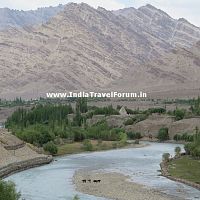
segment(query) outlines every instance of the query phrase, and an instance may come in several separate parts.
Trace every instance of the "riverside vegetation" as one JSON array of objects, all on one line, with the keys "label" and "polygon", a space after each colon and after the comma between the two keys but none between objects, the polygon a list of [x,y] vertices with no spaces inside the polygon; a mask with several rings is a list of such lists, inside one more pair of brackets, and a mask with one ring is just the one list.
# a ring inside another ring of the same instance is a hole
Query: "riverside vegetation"
[{"label": "riverside vegetation", "polygon": [[[14,134],[21,139],[40,148],[43,147],[44,150],[54,155],[60,155],[69,153],[78,153],[83,151],[104,150],[125,146],[126,144],[126,139],[139,139],[142,137],[140,132],[126,131],[122,128],[114,128],[109,126],[105,119],[90,126],[87,123],[87,119],[91,118],[95,115],[103,115],[107,116],[112,115],[119,115],[120,106],[118,105],[116,109],[111,105],[103,107],[88,106],[88,98],[68,99],[68,104],[64,101],[43,99],[36,101],[25,102],[20,98],[18,98],[13,102],[0,101],[5,105],[7,104],[11,105],[15,104],[19,105],[23,104],[24,105],[32,104],[33,105],[31,109],[27,109],[24,107],[19,108],[7,119],[6,126]],[[130,117],[124,122],[124,126],[133,125],[141,121],[145,120],[154,113],[157,113],[161,115],[170,115],[177,121],[185,118],[189,118],[200,115],[200,98],[182,101],[179,103],[191,105],[189,110],[177,108],[173,111],[166,111],[166,105],[175,101],[164,101],[164,106],[159,108],[150,108],[146,110],[132,110],[125,107],[127,113]],[[177,141],[181,140],[193,142],[194,136],[185,132],[183,135],[176,134],[173,139]],[[168,128],[164,127],[159,130],[157,138],[161,141],[169,140]],[[71,102],[77,101],[74,109],[70,103]]]},{"label": "riverside vegetation", "polygon": [[19,200],[21,195],[19,194],[21,193],[16,192],[15,186],[14,183],[10,182],[1,181],[0,179],[0,199],[3,200]]},{"label": "riverside vegetation", "polygon": [[[88,151],[114,148],[121,147],[126,145],[127,135],[124,129],[120,128],[113,128],[108,126],[107,122],[103,120],[99,122],[92,126],[87,126],[86,120],[94,115],[100,114],[109,115],[119,115],[119,112],[111,106],[100,108],[96,107],[88,108],[86,98],[77,99],[76,105],[74,110],[70,104],[66,105],[61,104],[57,105],[52,104],[38,105],[29,110],[21,108],[15,111],[11,117],[7,119],[6,126],[14,134],[21,139],[29,143],[39,147],[43,147],[45,151],[46,151],[54,155],[64,153],[73,152],[79,152],[84,150]],[[70,121],[69,117],[71,114],[73,117]],[[82,146],[76,145],[82,142]],[[71,145],[72,150],[68,149]]]},{"label": "riverside vegetation", "polygon": [[[193,135],[189,135],[185,133],[181,135],[176,134],[173,139],[177,141],[181,140],[187,142],[184,147],[186,154],[186,155],[181,156],[180,152],[180,148],[175,148],[175,152],[176,154],[175,159],[169,159],[170,155],[166,152],[163,156],[163,160],[166,162],[169,174],[173,177],[178,178],[195,183],[196,184],[200,184],[200,171],[197,169],[200,169],[200,132],[198,128],[197,126],[196,129],[196,133]],[[200,115],[200,98],[196,99],[198,100],[193,101],[193,105],[191,105],[189,115],[193,115],[198,116]],[[184,117],[189,114],[185,111],[179,112],[178,113],[177,119],[183,118]]]},{"label": "riverside vegetation", "polygon": [[167,165],[167,169],[170,175],[173,177],[185,180],[192,182],[196,184],[200,184],[200,170],[199,172],[200,166],[200,132],[197,127],[196,132],[196,133],[193,137],[193,141],[185,144],[184,148],[186,153],[186,155],[180,155],[181,151],[180,147],[176,147],[175,150],[175,159],[170,159],[170,154],[168,153],[163,154],[163,159],[164,161]]}]

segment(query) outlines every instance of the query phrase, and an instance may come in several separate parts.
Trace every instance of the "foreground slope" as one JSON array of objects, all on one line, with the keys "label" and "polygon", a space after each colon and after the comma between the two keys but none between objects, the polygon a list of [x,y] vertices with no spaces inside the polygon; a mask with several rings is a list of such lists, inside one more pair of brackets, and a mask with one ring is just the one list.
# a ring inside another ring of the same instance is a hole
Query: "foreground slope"
[{"label": "foreground slope", "polygon": [[10,133],[5,129],[0,129],[0,178],[2,177],[6,177],[6,176],[18,171],[40,165],[45,164],[46,164],[52,161],[52,157],[39,154],[34,150],[27,144],[20,140]]}]

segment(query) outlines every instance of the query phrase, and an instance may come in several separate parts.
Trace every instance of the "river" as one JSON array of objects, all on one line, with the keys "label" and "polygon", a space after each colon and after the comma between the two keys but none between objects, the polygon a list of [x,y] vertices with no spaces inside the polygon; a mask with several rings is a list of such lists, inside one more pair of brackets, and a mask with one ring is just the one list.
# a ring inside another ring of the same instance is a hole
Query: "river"
[{"label": "river", "polygon": [[[105,199],[79,193],[75,191],[75,186],[73,185],[72,178],[75,171],[80,169],[103,170],[122,173],[131,176],[133,181],[159,190],[165,193],[179,197],[183,199],[200,199],[200,191],[186,185],[172,181],[164,177],[159,176],[160,164],[162,158],[162,154],[168,152],[172,155],[174,154],[174,148],[178,145],[172,144],[150,143],[150,145],[143,148],[137,148],[114,150],[101,152],[85,153],[74,155],[60,157],[54,162],[48,165],[28,170],[13,175],[5,179],[15,182],[18,190],[21,191],[22,197],[27,200],[72,200],[74,195],[78,194],[81,200],[105,200]],[[183,149],[184,146],[180,145]]]}]

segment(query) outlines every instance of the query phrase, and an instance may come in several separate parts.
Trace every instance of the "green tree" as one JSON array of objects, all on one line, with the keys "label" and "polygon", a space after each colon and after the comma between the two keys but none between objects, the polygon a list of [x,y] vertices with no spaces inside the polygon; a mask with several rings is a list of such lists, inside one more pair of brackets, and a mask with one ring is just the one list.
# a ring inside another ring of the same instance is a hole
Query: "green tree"
[{"label": "green tree", "polygon": [[200,158],[200,134],[198,131],[198,134],[197,132],[193,138],[195,140],[191,143],[189,143],[184,146],[185,150],[188,155],[191,155],[196,158]]},{"label": "green tree", "polygon": [[168,128],[161,128],[159,131],[158,135],[158,139],[161,141],[169,140]]},{"label": "green tree", "polygon": [[58,150],[57,146],[51,141],[51,142],[46,143],[48,144],[44,144],[43,148],[45,148],[43,149],[53,155],[57,154]]},{"label": "green tree", "polygon": [[0,180],[0,199],[3,200],[19,200],[21,195],[19,194],[21,193],[17,193],[15,188],[15,184],[11,182],[7,182],[3,181]]},{"label": "green tree", "polygon": [[174,112],[175,120],[178,120],[176,121],[181,120],[185,117],[186,114],[186,111],[183,109],[176,109]]}]

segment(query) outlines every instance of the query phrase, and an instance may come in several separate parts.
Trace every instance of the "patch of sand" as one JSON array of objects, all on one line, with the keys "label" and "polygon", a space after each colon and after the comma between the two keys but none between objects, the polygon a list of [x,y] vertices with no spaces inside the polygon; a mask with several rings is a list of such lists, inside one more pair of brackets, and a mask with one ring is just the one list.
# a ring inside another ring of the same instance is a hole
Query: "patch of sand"
[{"label": "patch of sand", "polygon": [[[90,172],[84,171],[79,171],[75,173],[74,178],[74,183],[76,186],[77,191],[87,194],[116,200],[167,200],[178,199],[166,195],[160,192],[135,183],[129,181],[129,177],[121,174],[115,173],[94,172],[94,171]],[[94,183],[93,180],[101,180],[101,182],[99,183]],[[81,181],[85,179],[87,180],[86,184]],[[91,179],[91,183],[87,181]]]}]

